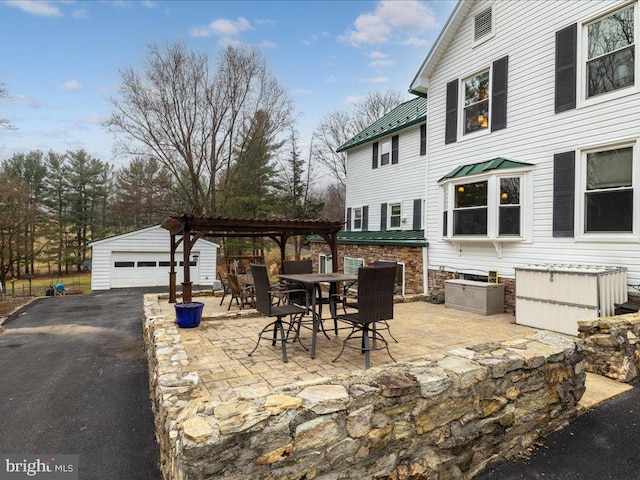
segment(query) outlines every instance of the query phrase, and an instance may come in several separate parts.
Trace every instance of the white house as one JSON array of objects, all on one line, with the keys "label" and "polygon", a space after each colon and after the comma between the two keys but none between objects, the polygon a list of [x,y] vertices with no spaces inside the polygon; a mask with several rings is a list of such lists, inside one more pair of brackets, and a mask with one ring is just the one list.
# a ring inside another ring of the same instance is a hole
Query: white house
[{"label": "white house", "polygon": [[628,284],[640,284],[640,71],[635,38],[640,38],[638,1],[548,1],[460,1],[411,84],[411,92],[428,97],[426,237],[429,243],[429,286],[432,291],[441,290],[445,272],[484,276],[494,269],[513,291],[516,268],[530,264],[562,264],[619,266],[628,267]]},{"label": "white house", "polygon": [[[357,267],[370,264],[377,260],[397,261],[404,267],[403,293],[423,293],[426,289],[425,263],[426,259],[426,242],[424,238],[423,220],[427,173],[426,154],[426,98],[416,97],[398,106],[341,146],[336,150],[347,154],[347,166],[345,231],[338,233],[339,253],[341,257],[338,262],[346,272],[355,272]],[[315,246],[319,257],[320,269],[329,262],[322,242],[319,238]]]},{"label": "white house", "polygon": [[[107,290],[113,288],[152,286],[169,286],[170,256],[170,237],[168,231],[157,225],[92,242],[92,290]],[[192,249],[190,262],[191,268],[191,281],[196,285],[212,285],[216,277],[216,258],[219,245],[199,238]],[[183,280],[183,261],[182,252],[179,246],[176,256],[176,276],[178,284]]]}]

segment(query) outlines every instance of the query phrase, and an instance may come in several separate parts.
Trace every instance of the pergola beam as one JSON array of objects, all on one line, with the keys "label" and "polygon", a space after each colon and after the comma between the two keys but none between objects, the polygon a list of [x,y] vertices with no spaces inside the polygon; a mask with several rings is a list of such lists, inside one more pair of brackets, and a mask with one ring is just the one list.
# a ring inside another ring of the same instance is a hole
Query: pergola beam
[{"label": "pergola beam", "polygon": [[[193,246],[199,238],[214,237],[269,237],[277,243],[280,249],[281,262],[284,261],[286,243],[289,237],[299,235],[320,235],[328,244],[332,253],[332,266],[337,272],[337,234],[343,227],[343,221],[268,219],[238,219],[219,217],[196,217],[184,215],[170,217],[161,225],[170,232],[171,240],[170,302],[176,302],[176,292],[175,253],[178,245],[182,242],[183,246],[183,262],[184,270],[182,286],[183,302],[190,302],[192,298],[192,284],[190,276],[190,253]],[[178,235],[183,236],[176,241]]]}]

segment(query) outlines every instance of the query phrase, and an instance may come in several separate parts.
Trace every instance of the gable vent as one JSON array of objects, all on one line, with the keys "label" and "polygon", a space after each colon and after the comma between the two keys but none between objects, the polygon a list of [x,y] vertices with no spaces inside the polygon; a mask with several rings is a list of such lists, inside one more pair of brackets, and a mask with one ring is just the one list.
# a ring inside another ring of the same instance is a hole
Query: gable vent
[{"label": "gable vent", "polygon": [[474,41],[478,41],[492,33],[492,7],[490,7],[485,10],[479,14],[474,17]]}]

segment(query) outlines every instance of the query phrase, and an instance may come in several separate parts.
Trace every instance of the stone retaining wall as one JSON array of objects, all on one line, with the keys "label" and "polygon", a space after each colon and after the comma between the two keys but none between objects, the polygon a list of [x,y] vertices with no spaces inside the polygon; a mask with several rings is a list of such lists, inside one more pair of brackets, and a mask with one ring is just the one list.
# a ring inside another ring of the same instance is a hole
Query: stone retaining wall
[{"label": "stone retaining wall", "polygon": [[397,364],[313,382],[294,384],[255,398],[241,397],[231,391],[227,402],[210,401],[199,388],[197,373],[189,372],[188,361],[172,319],[161,316],[159,308],[148,295],[145,299],[144,330],[150,369],[150,386],[164,479],[238,479],[339,480],[343,479],[420,480],[470,479],[488,463],[512,456],[531,445],[535,440],[563,426],[576,412],[577,403],[584,391],[585,374],[580,346],[567,338],[549,333],[537,333],[522,339],[455,350],[442,355],[425,357],[419,362]]},{"label": "stone retaining wall", "polygon": [[640,346],[638,342],[640,335],[640,314],[634,313],[610,317],[605,317],[578,322],[579,336],[584,342],[585,368],[589,371],[622,382],[629,382],[637,378],[640,367]]}]

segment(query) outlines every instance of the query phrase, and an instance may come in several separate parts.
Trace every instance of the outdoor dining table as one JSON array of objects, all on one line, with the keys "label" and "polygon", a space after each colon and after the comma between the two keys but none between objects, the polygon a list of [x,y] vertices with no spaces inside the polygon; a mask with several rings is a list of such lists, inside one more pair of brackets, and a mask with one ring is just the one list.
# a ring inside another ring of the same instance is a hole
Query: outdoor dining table
[{"label": "outdoor dining table", "polygon": [[319,290],[319,285],[323,283],[329,283],[329,289],[330,308],[333,319],[335,317],[335,303],[331,299],[335,298],[333,295],[337,294],[337,284],[341,282],[352,282],[357,281],[358,277],[356,274],[332,273],[308,273],[304,274],[280,274],[279,277],[284,280],[312,285],[311,292],[311,304],[313,321],[311,351],[311,358],[315,358],[316,338],[317,333],[320,327],[321,319],[317,309],[317,299],[316,290]]}]

